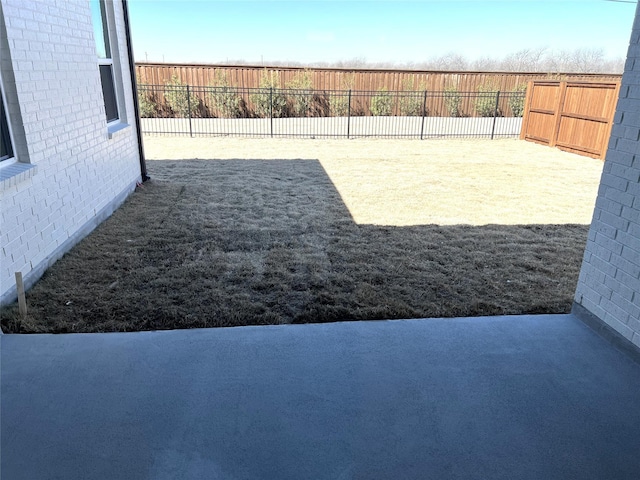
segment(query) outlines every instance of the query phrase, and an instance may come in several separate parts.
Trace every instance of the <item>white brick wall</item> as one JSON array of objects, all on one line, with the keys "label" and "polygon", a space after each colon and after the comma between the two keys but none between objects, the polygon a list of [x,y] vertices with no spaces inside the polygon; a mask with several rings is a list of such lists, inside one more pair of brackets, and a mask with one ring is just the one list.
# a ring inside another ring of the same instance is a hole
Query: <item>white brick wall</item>
[{"label": "white brick wall", "polygon": [[637,10],[611,136],[581,271],[575,297],[576,302],[640,348],[640,6]]},{"label": "white brick wall", "polygon": [[130,126],[109,139],[107,129],[89,4],[88,0],[1,0],[0,65],[18,160],[38,167],[18,180],[0,182],[0,301],[11,301],[15,291],[14,273],[21,270],[29,285],[53,261],[85,234],[131,192],[140,175],[139,157],[122,6],[119,0],[111,4],[117,25],[118,55],[113,62],[120,70],[125,100],[124,111],[120,113]]}]

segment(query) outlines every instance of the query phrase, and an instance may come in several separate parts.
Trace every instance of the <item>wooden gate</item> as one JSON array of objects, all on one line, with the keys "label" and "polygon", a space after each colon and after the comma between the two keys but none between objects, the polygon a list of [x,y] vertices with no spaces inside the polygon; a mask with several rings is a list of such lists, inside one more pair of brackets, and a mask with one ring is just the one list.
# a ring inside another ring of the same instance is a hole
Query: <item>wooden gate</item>
[{"label": "wooden gate", "polygon": [[586,156],[604,159],[611,131],[620,86],[620,82],[592,83],[582,82],[530,81],[528,87],[522,128],[520,138]]}]

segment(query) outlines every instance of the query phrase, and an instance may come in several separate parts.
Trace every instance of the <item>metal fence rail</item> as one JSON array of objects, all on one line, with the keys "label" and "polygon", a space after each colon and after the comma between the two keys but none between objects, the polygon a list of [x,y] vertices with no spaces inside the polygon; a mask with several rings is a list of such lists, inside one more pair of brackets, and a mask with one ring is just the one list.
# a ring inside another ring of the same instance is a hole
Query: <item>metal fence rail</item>
[{"label": "metal fence rail", "polygon": [[305,90],[267,88],[209,87],[195,87],[187,85],[141,85],[138,89],[142,129],[144,134],[165,134],[199,136],[303,137],[312,138],[347,138],[370,137],[414,138],[423,139],[437,137],[518,137],[520,133],[525,94],[520,92],[399,91]]}]

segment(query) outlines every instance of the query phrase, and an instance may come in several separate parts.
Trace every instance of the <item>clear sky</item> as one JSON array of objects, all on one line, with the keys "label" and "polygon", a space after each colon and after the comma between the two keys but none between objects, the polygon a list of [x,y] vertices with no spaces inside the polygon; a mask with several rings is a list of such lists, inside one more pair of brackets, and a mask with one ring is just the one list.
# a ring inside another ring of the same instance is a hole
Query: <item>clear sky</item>
[{"label": "clear sky", "polygon": [[625,57],[636,5],[632,0],[582,0],[444,1],[297,1],[129,0],[135,58],[139,61],[152,61],[214,63],[241,59],[246,61],[267,64],[271,61],[330,62],[360,58],[370,62],[416,63],[451,52],[459,53],[471,60],[486,56],[499,58],[524,48],[546,47],[553,50],[571,50],[584,47],[604,49],[607,57]]}]

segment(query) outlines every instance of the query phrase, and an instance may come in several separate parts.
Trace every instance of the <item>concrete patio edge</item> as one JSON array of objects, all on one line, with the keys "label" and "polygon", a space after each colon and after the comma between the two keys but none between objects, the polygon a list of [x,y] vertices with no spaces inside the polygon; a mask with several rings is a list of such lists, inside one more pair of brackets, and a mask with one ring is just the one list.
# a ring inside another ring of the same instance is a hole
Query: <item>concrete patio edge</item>
[{"label": "concrete patio edge", "polygon": [[636,345],[626,338],[597,316],[578,303],[574,302],[572,308],[571,313],[617,349],[621,351],[631,358],[635,362],[640,364],[640,349]]},{"label": "concrete patio edge", "polygon": [[85,479],[126,478],[146,480],[192,479],[249,480],[310,478],[320,480],[430,479],[492,480],[638,479],[640,435],[640,365],[573,314],[422,319],[116,333],[5,335],[0,339],[2,428],[1,475],[12,479],[79,478]]}]

